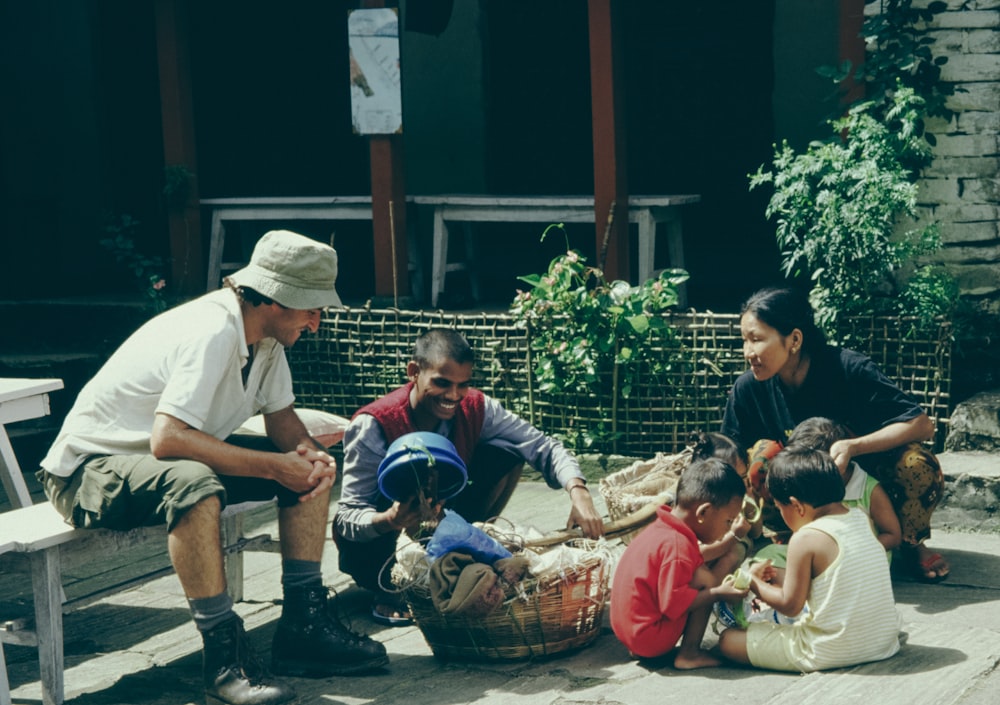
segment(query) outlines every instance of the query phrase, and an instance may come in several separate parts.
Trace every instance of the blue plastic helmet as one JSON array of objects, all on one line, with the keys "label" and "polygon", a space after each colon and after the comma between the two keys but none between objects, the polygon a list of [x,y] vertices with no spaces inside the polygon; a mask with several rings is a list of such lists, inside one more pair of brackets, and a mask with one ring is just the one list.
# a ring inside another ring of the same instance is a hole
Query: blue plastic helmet
[{"label": "blue plastic helmet", "polygon": [[378,486],[383,495],[394,501],[404,501],[414,496],[422,489],[427,492],[432,467],[437,473],[437,496],[429,498],[433,501],[449,499],[462,491],[468,482],[467,468],[454,446],[445,436],[431,432],[412,432],[398,438],[390,444],[385,457],[378,467]]}]

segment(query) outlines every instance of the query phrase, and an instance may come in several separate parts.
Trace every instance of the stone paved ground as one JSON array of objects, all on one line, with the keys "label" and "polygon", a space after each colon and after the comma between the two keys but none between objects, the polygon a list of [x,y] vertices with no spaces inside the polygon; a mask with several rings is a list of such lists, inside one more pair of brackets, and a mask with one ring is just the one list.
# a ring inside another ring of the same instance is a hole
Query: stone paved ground
[{"label": "stone paved ground", "polygon": [[[888,661],[812,675],[769,673],[731,667],[680,673],[665,665],[633,662],[605,625],[595,643],[580,651],[545,661],[476,664],[438,661],[416,627],[386,630],[366,619],[367,597],[336,573],[332,542],[324,564],[328,583],[340,592],[339,601],[354,627],[386,643],[391,659],[390,667],[378,675],[317,680],[293,679],[303,705],[460,705],[507,705],[513,697],[529,705],[661,705],[662,701],[787,705],[872,702],[887,705],[920,703],[978,705],[995,704],[1000,681],[995,669],[1000,659],[1000,538],[988,497],[1000,472],[1000,458],[995,455],[974,459],[962,472],[949,473],[953,491],[940,514],[947,528],[937,528],[932,545],[947,555],[953,566],[953,577],[940,585],[924,585],[897,578],[894,591],[909,639],[900,654]],[[172,575],[108,598],[66,617],[67,701],[73,705],[173,705],[203,702],[200,687],[200,640],[190,621],[176,578]],[[238,605],[256,646],[265,653],[277,619],[279,556],[271,551],[247,554],[247,601]],[[565,497],[537,482],[525,482],[518,488],[507,516],[547,531],[558,527],[566,513]],[[14,704],[33,704],[41,700],[33,649],[6,646]],[[956,459],[949,459],[945,467],[960,467]]]}]

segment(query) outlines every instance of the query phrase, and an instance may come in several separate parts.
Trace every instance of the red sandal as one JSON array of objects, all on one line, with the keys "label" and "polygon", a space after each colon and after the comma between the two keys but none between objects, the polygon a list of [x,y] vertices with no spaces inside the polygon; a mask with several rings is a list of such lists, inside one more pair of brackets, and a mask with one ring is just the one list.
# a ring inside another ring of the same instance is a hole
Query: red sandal
[{"label": "red sandal", "polygon": [[918,546],[905,546],[904,556],[908,563],[912,577],[920,582],[929,583],[939,583],[947,579],[950,573],[946,563],[943,567],[947,570],[943,574],[939,571],[942,569],[933,567],[944,561],[942,554],[934,552],[928,553],[923,560],[919,560],[920,552]]}]

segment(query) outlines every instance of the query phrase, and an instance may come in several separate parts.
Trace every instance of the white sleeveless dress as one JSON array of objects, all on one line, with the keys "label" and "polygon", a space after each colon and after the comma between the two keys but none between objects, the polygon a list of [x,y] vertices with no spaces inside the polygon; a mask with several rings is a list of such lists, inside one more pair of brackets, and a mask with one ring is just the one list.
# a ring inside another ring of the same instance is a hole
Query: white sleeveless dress
[{"label": "white sleeveless dress", "polygon": [[749,624],[747,636],[748,657],[753,666],[776,670],[808,672],[886,659],[899,651],[900,617],[895,605],[889,571],[884,549],[874,537],[867,515],[859,509],[851,509],[846,514],[821,517],[801,530],[819,530],[831,536],[840,548],[838,556],[826,570],[812,581],[807,599],[809,614],[791,625],[756,623]]}]

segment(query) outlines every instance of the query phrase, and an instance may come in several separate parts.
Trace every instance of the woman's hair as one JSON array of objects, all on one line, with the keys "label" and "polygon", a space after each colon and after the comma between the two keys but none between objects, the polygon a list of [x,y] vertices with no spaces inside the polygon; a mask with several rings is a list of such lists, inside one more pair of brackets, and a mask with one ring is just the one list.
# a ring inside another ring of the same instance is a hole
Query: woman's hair
[{"label": "woman's hair", "polygon": [[465,337],[453,329],[447,328],[433,328],[420,336],[416,341],[413,354],[413,360],[423,369],[444,361],[453,361],[460,364],[474,363],[474,352]]},{"label": "woman's hair", "polygon": [[834,442],[850,437],[850,434],[845,426],[825,417],[810,417],[799,423],[793,430],[788,439],[787,447],[794,448],[829,451]]},{"label": "woman's hair", "polygon": [[771,460],[766,481],[768,491],[775,500],[783,504],[788,504],[791,497],[815,507],[842,501],[845,495],[845,486],[841,475],[835,463],[826,451],[808,449],[800,446],[796,448],[790,447],[784,449]]},{"label": "woman's hair", "polygon": [[697,461],[712,458],[717,458],[735,468],[741,465],[746,465],[746,452],[739,444],[728,436],[721,433],[700,431],[693,435],[692,442],[692,455],[691,464]]},{"label": "woman's hair", "polygon": [[732,466],[717,458],[708,458],[694,462],[682,471],[677,488],[677,505],[683,507],[692,507],[706,502],[715,506],[725,506],[737,498],[743,497],[746,491],[744,481]]},{"label": "woman's hair", "polygon": [[797,327],[803,334],[803,351],[811,355],[827,344],[825,336],[815,323],[815,314],[804,291],[792,288],[765,288],[752,295],[742,306],[741,314],[751,313],[760,321],[777,330],[783,337],[788,335]]}]

